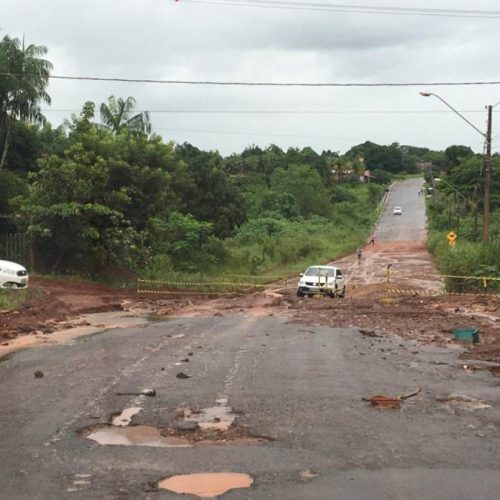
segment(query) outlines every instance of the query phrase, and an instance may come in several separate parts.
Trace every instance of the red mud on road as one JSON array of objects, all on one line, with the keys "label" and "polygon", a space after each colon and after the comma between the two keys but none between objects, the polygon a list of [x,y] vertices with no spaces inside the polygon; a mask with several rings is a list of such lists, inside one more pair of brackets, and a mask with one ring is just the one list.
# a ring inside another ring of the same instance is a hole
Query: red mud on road
[{"label": "red mud on road", "polygon": [[121,309],[123,301],[129,298],[136,299],[136,294],[132,291],[117,291],[100,284],[80,281],[46,280],[31,278],[30,283],[30,297],[18,310],[0,313],[0,339],[12,339],[20,335],[38,332],[49,334],[53,332],[70,326],[67,321],[81,314],[96,312],[101,312]]},{"label": "red mud on road", "polygon": [[[219,316],[232,315],[255,316],[280,316],[292,322],[339,327],[358,327],[371,336],[396,334],[404,338],[440,345],[453,343],[452,329],[456,327],[472,326],[480,329],[480,342],[472,346],[468,356],[500,363],[500,296],[428,295],[442,291],[442,279],[436,271],[433,261],[422,242],[378,242],[373,246],[366,247],[360,264],[353,254],[333,262],[343,269],[347,282],[347,297],[343,299],[315,298],[296,298],[294,285],[285,290],[272,290],[236,297],[210,299],[190,296],[138,296],[134,290],[115,290],[102,285],[89,282],[33,279],[30,283],[33,297],[18,310],[0,314],[0,338],[3,346],[11,339],[22,335],[47,334],[74,326],[74,319],[84,313],[109,311],[123,309],[133,314],[135,309],[147,309],[161,317],[186,316]],[[391,269],[390,282],[386,282],[388,263]],[[408,293],[398,293],[402,289]]]}]

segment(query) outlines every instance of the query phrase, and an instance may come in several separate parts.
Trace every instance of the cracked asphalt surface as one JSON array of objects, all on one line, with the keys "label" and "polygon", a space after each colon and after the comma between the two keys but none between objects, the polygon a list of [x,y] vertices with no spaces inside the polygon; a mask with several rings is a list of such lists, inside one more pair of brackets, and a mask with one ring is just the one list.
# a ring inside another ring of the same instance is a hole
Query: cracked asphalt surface
[{"label": "cracked asphalt surface", "polygon": [[[498,383],[488,372],[465,373],[454,349],[422,346],[396,337],[374,338],[360,334],[358,330],[292,325],[276,318],[186,318],[157,323],[138,329],[118,329],[79,340],[75,345],[24,350],[1,363],[2,389],[0,484],[3,498],[178,498],[174,493],[150,491],[158,481],[173,474],[228,471],[249,473],[255,481],[251,489],[229,491],[223,498],[496,498],[500,487],[499,458],[500,417]],[[229,405],[238,415],[237,424],[271,440],[264,444],[243,446],[218,444],[181,449],[123,446],[102,446],[79,435],[82,429],[110,421],[112,415],[137,404],[137,397],[115,395],[119,392],[138,392],[145,387],[155,387],[157,397],[138,397],[142,412],[133,417],[133,425],[173,426],[177,408],[187,404],[195,408],[211,407],[220,396],[227,395]],[[398,395],[419,387],[423,390],[418,396],[403,402],[400,410],[377,410],[360,398],[379,393]],[[493,407],[475,410],[436,401],[453,393],[489,402]],[[177,379],[178,362],[193,351],[188,367],[181,367],[190,379]],[[318,477],[304,482],[299,473],[311,469]],[[36,369],[45,373],[43,378],[34,378]]]},{"label": "cracked asphalt surface", "polygon": [[[352,327],[336,327],[334,317],[326,326],[308,316],[307,321],[298,323],[303,307],[280,315],[273,308],[257,316],[239,309],[225,311],[223,316],[185,316],[104,330],[54,345],[42,345],[14,352],[0,359],[0,497],[10,499],[187,498],[156,487],[158,482],[173,475],[208,472],[237,472],[249,474],[255,480],[250,488],[230,490],[223,499],[483,499],[496,499],[500,490],[500,381],[486,370],[464,370],[461,345],[429,345],[388,332],[382,338]],[[246,445],[223,438],[185,448],[101,445],[85,437],[89,429],[102,427],[127,408],[138,407],[143,409],[132,417],[131,426],[151,426],[163,432],[176,427],[180,409],[188,407],[194,411],[225,403],[237,416],[233,426],[243,434],[268,438],[263,443]],[[379,410],[361,398],[379,394],[396,396],[409,393],[421,387],[419,395],[401,402],[401,409]],[[154,388],[157,396],[117,395],[139,393],[146,388]],[[177,378],[180,372],[189,378]]]}]

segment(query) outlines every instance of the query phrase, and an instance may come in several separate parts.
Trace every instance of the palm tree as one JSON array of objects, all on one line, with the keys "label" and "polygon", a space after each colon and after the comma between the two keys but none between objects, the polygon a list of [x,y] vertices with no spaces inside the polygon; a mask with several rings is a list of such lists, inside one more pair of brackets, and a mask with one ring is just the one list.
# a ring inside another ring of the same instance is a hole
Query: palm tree
[{"label": "palm tree", "polygon": [[108,129],[117,134],[121,131],[127,129],[135,134],[144,134],[149,135],[151,132],[151,126],[149,112],[143,112],[132,115],[133,108],[135,107],[136,102],[134,98],[130,96],[126,99],[118,98],[117,100],[113,95],[108,98],[108,103],[102,103],[100,107],[101,119],[102,124]]},{"label": "palm tree", "polygon": [[17,120],[23,120],[38,124],[43,124],[47,121],[41,112],[39,102],[51,103],[50,97],[45,90],[48,85],[52,63],[42,58],[47,52],[47,48],[43,46],[37,46],[32,44],[25,46],[24,40],[4,36],[0,43],[0,136],[2,140],[2,151],[0,159],[0,169],[3,168],[9,148],[13,123]]}]

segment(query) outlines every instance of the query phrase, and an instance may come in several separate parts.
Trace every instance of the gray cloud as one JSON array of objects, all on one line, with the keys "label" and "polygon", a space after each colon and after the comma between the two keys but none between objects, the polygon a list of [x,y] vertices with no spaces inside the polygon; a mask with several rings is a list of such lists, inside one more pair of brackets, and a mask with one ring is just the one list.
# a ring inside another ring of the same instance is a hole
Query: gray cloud
[{"label": "gray cloud", "polygon": [[[500,79],[494,67],[500,20],[488,20],[403,16],[364,15],[259,9],[152,0],[36,0],[2,0],[0,7],[1,32],[16,36],[26,35],[28,42],[47,45],[55,74],[158,78],[269,81],[423,81]],[[311,145],[316,148],[345,149],[366,139],[387,143],[396,141],[440,148],[453,143],[465,143],[479,150],[481,138],[453,115],[395,114],[354,114],[335,115],[175,115],[153,114],[153,123],[164,136],[180,142],[186,140],[203,147],[229,152],[239,150],[252,142],[264,145],[274,142],[283,147]],[[386,89],[311,89],[225,88],[53,81],[50,87],[54,109],[80,108],[86,100],[102,101],[111,94],[136,97],[140,109],[265,109],[406,110],[438,111],[444,109],[439,101],[418,97],[418,88]],[[490,87],[433,88],[461,109],[481,109],[484,104],[500,101],[500,88]],[[497,9],[495,0],[462,0],[460,8]],[[439,8],[457,8],[456,2],[441,0]],[[64,117],[64,113],[49,112],[48,117],[56,122]],[[421,0],[419,7],[435,7],[435,1]],[[370,5],[386,5],[384,0],[371,0]],[[485,121],[483,115],[473,115],[480,125]]]}]

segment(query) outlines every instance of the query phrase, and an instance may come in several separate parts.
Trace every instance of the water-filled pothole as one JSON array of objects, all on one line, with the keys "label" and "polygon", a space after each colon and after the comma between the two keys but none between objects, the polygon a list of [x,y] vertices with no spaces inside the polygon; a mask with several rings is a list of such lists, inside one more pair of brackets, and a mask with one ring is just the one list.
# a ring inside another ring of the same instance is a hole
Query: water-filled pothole
[{"label": "water-filled pothole", "polygon": [[194,411],[188,408],[182,408],[178,410],[178,415],[186,422],[194,422],[202,430],[207,431],[211,430],[216,431],[227,431],[234,423],[237,416],[230,407],[223,405],[219,405],[213,407],[205,408],[199,411]]},{"label": "water-filled pothole", "polygon": [[105,424],[83,429],[81,435],[102,445],[159,447],[174,448],[184,448],[196,446],[223,445],[244,446],[265,444],[273,439],[265,437],[252,435],[246,427],[236,426],[225,432],[215,431],[205,431],[201,429],[189,430],[182,430],[170,428],[161,429],[150,426],[144,426],[116,427]]},{"label": "water-filled pothole", "polygon": [[140,446],[176,448],[183,447],[183,448],[193,446],[185,439],[180,437],[170,436],[163,436],[159,429],[149,426],[139,426],[123,427],[105,426],[92,431],[86,435],[87,438],[93,440],[102,445]]},{"label": "water-filled pothole", "polygon": [[132,417],[142,411],[142,407],[133,407],[125,409],[122,413],[112,418],[112,425],[119,427],[126,427],[131,423]]},{"label": "water-filled pothole", "polygon": [[164,489],[181,494],[189,494],[204,498],[213,498],[223,494],[233,489],[248,488],[253,484],[253,479],[249,474],[221,472],[222,473],[205,473],[178,475],[163,480],[159,482],[158,487]]},{"label": "water-filled pothole", "polygon": [[191,447],[197,445],[257,445],[273,440],[265,437],[252,435],[247,426],[236,424],[236,415],[231,408],[225,405],[223,400],[218,401],[218,406],[208,408],[197,411],[187,408],[178,408],[177,413],[177,420],[172,427],[156,427],[143,425],[129,426],[133,417],[141,411],[141,407],[129,407],[111,418],[111,424],[99,424],[83,429],[80,434],[102,445],[165,447],[170,448]]}]

